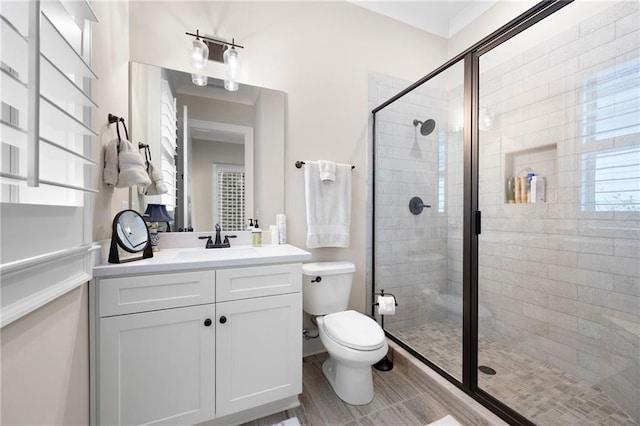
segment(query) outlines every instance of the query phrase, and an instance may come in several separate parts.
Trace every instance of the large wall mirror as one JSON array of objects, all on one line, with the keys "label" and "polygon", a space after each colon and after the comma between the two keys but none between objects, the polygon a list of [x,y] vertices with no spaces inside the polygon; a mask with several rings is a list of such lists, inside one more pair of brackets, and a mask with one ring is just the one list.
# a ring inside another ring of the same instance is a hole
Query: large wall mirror
[{"label": "large wall mirror", "polygon": [[195,86],[188,73],[132,62],[130,66],[130,114],[131,142],[148,146],[151,160],[171,189],[168,193],[154,194],[152,190],[147,195],[135,187],[132,191],[132,208],[143,214],[147,204],[164,204],[173,219],[172,230],[210,231],[219,223],[224,231],[246,230],[249,218],[259,218],[262,228],[275,223],[276,214],[284,212],[284,167],[286,96],[284,92],[241,84],[237,92],[226,91],[222,80],[209,77],[207,86]]}]

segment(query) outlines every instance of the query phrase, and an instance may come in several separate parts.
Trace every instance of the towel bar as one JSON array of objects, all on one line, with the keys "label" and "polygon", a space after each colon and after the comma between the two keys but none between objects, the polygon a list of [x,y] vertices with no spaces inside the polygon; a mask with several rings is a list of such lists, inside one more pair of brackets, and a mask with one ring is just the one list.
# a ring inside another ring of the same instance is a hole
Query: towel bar
[{"label": "towel bar", "polygon": [[[295,164],[296,168],[300,169],[305,163],[306,162],[302,161],[299,160],[295,162]],[[352,170],[356,168],[355,167],[354,165],[351,165],[351,168]]]}]

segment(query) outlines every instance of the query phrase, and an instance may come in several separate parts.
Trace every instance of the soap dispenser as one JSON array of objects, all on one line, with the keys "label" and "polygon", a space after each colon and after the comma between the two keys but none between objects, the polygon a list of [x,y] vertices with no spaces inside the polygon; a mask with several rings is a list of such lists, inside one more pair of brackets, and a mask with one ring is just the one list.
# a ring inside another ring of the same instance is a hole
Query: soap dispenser
[{"label": "soap dispenser", "polygon": [[258,221],[259,220],[255,219],[255,226],[252,230],[252,235],[251,233],[252,239],[252,244],[254,247],[258,247],[262,246],[262,231],[259,227]]},{"label": "soap dispenser", "polygon": [[253,231],[254,228],[253,219],[249,218],[250,219],[246,219],[249,221],[249,225],[248,225],[246,230],[249,231]]}]

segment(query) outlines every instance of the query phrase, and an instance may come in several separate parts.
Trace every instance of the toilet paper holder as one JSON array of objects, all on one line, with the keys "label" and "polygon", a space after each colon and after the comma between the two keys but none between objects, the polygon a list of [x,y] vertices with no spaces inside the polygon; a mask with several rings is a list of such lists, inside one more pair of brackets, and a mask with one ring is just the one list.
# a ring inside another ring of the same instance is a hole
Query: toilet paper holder
[{"label": "toilet paper holder", "polygon": [[[386,354],[382,359],[373,365],[374,368],[380,371],[389,371],[393,369],[393,363]],[[374,299],[376,295],[377,296],[392,296],[394,301],[395,306],[398,306],[397,299],[395,295],[391,293],[385,293],[383,288],[379,293],[374,293]],[[380,315],[381,317],[381,326],[384,331],[384,315]],[[380,305],[377,302],[372,305],[373,306],[372,310],[375,310],[375,307]]]},{"label": "toilet paper holder", "polygon": [[[391,296],[393,297],[395,306],[398,306],[397,299],[395,295],[391,293],[386,293],[385,294],[384,289],[381,289],[380,293],[374,293],[374,297],[377,296]],[[373,303],[373,307],[379,306],[379,303],[375,302],[377,303]]]}]

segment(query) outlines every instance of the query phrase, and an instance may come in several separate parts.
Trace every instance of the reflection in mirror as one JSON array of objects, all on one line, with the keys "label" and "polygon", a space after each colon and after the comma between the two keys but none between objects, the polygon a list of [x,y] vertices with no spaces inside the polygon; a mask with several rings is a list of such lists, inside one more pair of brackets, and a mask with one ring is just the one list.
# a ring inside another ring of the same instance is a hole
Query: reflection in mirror
[{"label": "reflection in mirror", "polygon": [[[131,210],[125,210],[118,213],[113,220],[111,245],[108,259],[109,263],[118,263],[145,258],[153,257],[148,230],[146,225],[142,217],[138,212]],[[142,252],[142,257],[131,257],[126,255],[126,253],[139,253]],[[123,249],[125,253],[119,251]]]},{"label": "reflection in mirror", "polygon": [[172,189],[166,194],[147,196],[134,191],[132,209],[142,212],[148,203],[163,204],[174,220],[170,228],[176,231],[186,230],[205,231],[213,230],[218,222],[224,231],[246,230],[248,219],[258,217],[262,226],[275,223],[275,215],[284,211],[284,142],[285,93],[243,84],[237,92],[226,91],[222,80],[209,77],[207,87],[193,86],[190,74],[131,62],[131,133],[133,142],[148,144],[151,152],[151,161],[162,170],[164,179]]}]

